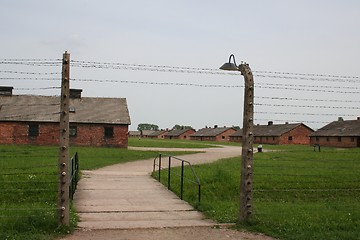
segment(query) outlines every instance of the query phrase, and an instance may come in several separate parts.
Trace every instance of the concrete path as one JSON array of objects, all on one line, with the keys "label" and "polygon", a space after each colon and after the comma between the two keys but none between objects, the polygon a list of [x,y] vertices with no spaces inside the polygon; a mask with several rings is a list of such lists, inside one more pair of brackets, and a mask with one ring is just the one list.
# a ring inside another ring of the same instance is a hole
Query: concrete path
[{"label": "concrete path", "polygon": [[[104,229],[127,229],[177,227],[194,226],[212,226],[216,223],[204,219],[203,215],[187,203],[179,198],[150,176],[153,166],[153,159],[150,159],[114,165],[91,171],[82,171],[83,174],[74,197],[74,204],[80,218],[79,227],[85,230]],[[241,147],[224,147],[220,148],[199,149],[205,153],[194,154],[181,156],[181,158],[195,164],[199,164],[211,162],[222,158],[226,158],[241,155]]]}]

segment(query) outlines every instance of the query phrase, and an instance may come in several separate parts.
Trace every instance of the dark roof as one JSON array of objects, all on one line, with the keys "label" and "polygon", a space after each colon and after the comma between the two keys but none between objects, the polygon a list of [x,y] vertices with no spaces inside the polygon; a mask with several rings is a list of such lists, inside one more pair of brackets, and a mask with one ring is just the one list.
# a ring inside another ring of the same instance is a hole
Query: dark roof
[{"label": "dark roof", "polygon": [[310,136],[322,136],[327,137],[336,136],[350,136],[359,137],[360,135],[360,120],[346,120],[344,121],[335,121],[331,123],[330,123],[311,134]]},{"label": "dark roof", "polygon": [[139,131],[130,131],[128,132],[129,136],[140,136],[141,134],[141,132]]},{"label": "dark roof", "polygon": [[140,132],[142,136],[149,136],[156,131],[154,130],[141,130]]},{"label": "dark roof", "polygon": [[175,129],[170,131],[163,136],[170,137],[177,137],[187,132],[193,130],[191,131],[196,131],[193,129],[188,128],[184,129]]},{"label": "dark roof", "polygon": [[164,133],[168,132],[164,130],[159,130],[161,131],[155,131],[148,135],[150,137],[157,137]]},{"label": "dark roof", "polygon": [[[273,137],[280,136],[284,134],[301,125],[303,125],[313,131],[313,130],[304,124],[300,123],[295,123],[293,124],[283,124],[263,125],[256,125],[253,130],[254,132],[254,136],[264,136]],[[239,130],[235,133],[230,136],[234,137],[242,136],[242,130],[243,129]]]},{"label": "dark roof", "polygon": [[[22,95],[14,95],[12,96],[0,96],[0,121],[15,121],[38,122],[59,122],[60,102],[60,96],[44,96]],[[112,124],[120,124],[131,125],[130,118],[126,100],[125,98],[98,98],[82,97],[84,98],[70,99],[70,122],[75,123],[89,123]]]},{"label": "dark roof", "polygon": [[205,128],[201,129],[190,136],[193,137],[213,137],[217,136],[230,129],[235,129],[231,127],[225,127],[221,128],[222,127],[218,128]]}]

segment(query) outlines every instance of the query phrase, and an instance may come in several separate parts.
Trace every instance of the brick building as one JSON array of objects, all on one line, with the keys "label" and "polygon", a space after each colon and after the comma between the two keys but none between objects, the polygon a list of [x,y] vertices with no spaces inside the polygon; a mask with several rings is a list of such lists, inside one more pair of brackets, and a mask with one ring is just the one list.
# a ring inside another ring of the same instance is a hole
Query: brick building
[{"label": "brick building", "polygon": [[174,129],[164,134],[165,139],[181,139],[186,140],[190,139],[189,136],[195,132],[195,130],[191,128],[187,128],[185,129]]},{"label": "brick building", "polygon": [[[21,144],[44,145],[55,145],[59,144],[60,97],[52,96],[12,95],[12,87],[0,87],[0,144]],[[69,111],[70,117],[70,144],[82,146],[100,146],[127,147],[128,143],[128,127],[130,124],[130,118],[126,100],[125,98],[99,98],[81,97],[81,90],[71,90]]]},{"label": "brick building", "polygon": [[166,134],[167,134],[168,131],[164,130],[159,130],[161,131],[154,131],[153,133],[149,134],[149,136],[147,137],[154,139],[164,139]]},{"label": "brick building", "polygon": [[205,128],[201,129],[195,133],[190,136],[191,141],[192,140],[205,141],[229,141],[230,139],[230,135],[234,134],[237,131],[233,128],[231,127],[217,127],[215,124],[214,128]]},{"label": "brick building", "polygon": [[[302,123],[288,124],[289,123],[281,124],[274,124],[270,121],[267,125],[258,125],[254,126],[254,143],[261,144],[310,144],[310,140],[309,136],[313,131],[311,128]],[[242,142],[242,129],[230,136],[230,141],[235,142]]]},{"label": "brick building", "polygon": [[311,144],[320,144],[321,146],[344,147],[360,147],[360,117],[358,117],[357,120],[345,120],[335,121],[330,123],[316,131],[310,135],[310,140]]}]

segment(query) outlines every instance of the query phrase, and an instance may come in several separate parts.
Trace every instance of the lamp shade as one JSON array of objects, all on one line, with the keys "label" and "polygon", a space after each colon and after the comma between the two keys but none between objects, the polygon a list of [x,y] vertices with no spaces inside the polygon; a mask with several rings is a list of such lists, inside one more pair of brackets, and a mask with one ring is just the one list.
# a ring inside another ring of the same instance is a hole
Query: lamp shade
[{"label": "lamp shade", "polygon": [[219,68],[222,70],[235,71],[239,71],[239,69],[234,63],[228,62],[226,63],[225,63]]}]

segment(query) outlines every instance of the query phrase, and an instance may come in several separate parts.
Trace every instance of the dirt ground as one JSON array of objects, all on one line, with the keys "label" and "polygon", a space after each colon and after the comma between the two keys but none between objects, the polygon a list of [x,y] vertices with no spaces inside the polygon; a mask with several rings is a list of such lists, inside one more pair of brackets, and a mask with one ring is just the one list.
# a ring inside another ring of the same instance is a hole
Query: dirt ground
[{"label": "dirt ground", "polygon": [[233,230],[225,227],[220,228],[202,227],[192,227],[188,228],[182,227],[184,228],[173,228],[151,229],[140,229],[118,230],[77,230],[75,233],[64,238],[62,240],[125,240],[198,240],[270,240],[274,240],[274,239],[263,235]]}]

